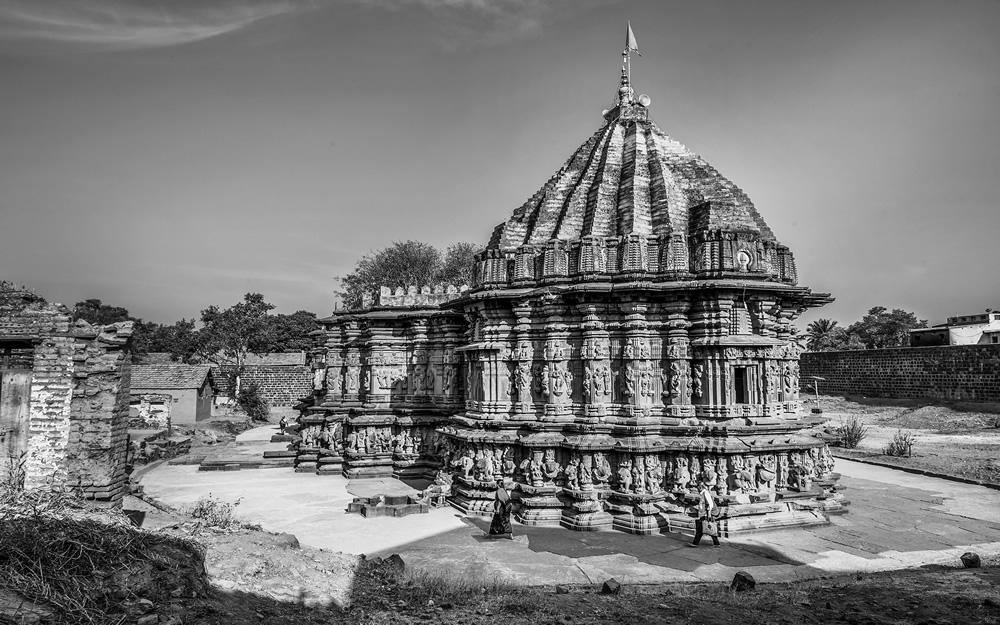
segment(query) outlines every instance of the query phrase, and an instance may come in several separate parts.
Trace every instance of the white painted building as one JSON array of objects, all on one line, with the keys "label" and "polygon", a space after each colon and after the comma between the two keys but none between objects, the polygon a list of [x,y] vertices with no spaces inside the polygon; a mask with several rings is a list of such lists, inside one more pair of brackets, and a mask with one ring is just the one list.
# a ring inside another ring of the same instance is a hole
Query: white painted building
[{"label": "white painted building", "polygon": [[946,323],[933,326],[929,328],[914,329],[910,331],[910,342],[913,347],[946,345],[1000,344],[1000,311],[995,311],[988,309],[985,313],[961,316],[949,317]]}]

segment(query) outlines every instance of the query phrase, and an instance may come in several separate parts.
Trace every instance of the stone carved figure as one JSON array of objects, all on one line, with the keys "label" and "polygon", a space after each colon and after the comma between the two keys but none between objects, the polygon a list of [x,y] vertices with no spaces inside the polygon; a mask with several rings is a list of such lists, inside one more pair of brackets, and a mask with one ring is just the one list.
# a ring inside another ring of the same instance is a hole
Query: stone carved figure
[{"label": "stone carved figure", "polygon": [[562,472],[562,468],[558,461],[556,461],[555,454],[555,450],[551,449],[546,449],[544,454],[545,460],[543,467],[544,475],[546,484],[552,485]]},{"label": "stone carved figure", "polygon": [[516,369],[516,385],[518,400],[525,403],[532,402],[531,391],[532,381],[530,364],[525,362],[518,365]]},{"label": "stone carved figure", "polygon": [[702,460],[702,471],[700,477],[700,479],[706,483],[710,489],[715,490],[718,483],[717,468],[717,459],[711,456],[705,456]]},{"label": "stone carved figure", "polygon": [[472,449],[467,449],[455,462],[455,466],[461,473],[463,477],[468,478],[472,475],[475,465],[474,455]]},{"label": "stone carved figure", "polygon": [[532,486],[537,487],[543,486],[545,481],[545,477],[542,460],[542,452],[536,450],[532,455],[529,465],[529,481]]},{"label": "stone carved figure", "polygon": [[761,461],[757,466],[756,486],[758,491],[764,490],[769,492],[774,490],[774,483],[777,477],[776,462],[775,456],[771,454],[766,454],[761,457]]},{"label": "stone carved figure", "polygon": [[516,468],[512,453],[509,447],[505,447],[502,452],[501,473],[504,477],[513,478]]},{"label": "stone carved figure", "polygon": [[623,456],[619,461],[617,474],[619,491],[623,493],[631,492],[632,488],[632,463],[628,456]]},{"label": "stone carved figure", "polygon": [[358,434],[353,430],[349,432],[346,438],[346,447],[348,451],[354,453],[358,451]]},{"label": "stone carved figure", "polygon": [[607,486],[612,476],[612,468],[604,453],[596,452],[593,457],[594,461],[592,475],[594,485],[602,488]]},{"label": "stone carved figure", "polygon": [[648,340],[642,338],[639,342],[639,359],[648,359],[650,356],[650,346]]},{"label": "stone carved figure", "polygon": [[347,379],[346,388],[348,393],[357,393],[359,390],[360,382],[359,378],[360,372],[357,367],[349,367],[347,370]]},{"label": "stone carved figure", "polygon": [[675,467],[673,473],[673,486],[675,491],[689,492],[691,477],[688,460],[684,455],[678,455],[675,460]]},{"label": "stone carved figure", "polygon": [[627,360],[635,358],[635,349],[631,341],[624,344],[623,351],[623,359]]},{"label": "stone carved figure", "polygon": [[784,489],[788,487],[789,483],[789,464],[788,455],[785,453],[780,453],[777,457],[777,464],[775,485],[776,489]]},{"label": "stone carved figure", "polygon": [[543,396],[546,397],[550,396],[551,388],[550,369],[547,363],[541,367],[541,387],[540,391]]},{"label": "stone carved figure", "polygon": [[579,479],[580,475],[580,470],[579,458],[575,455],[571,457],[565,470],[566,488],[573,490],[580,490],[580,483]]},{"label": "stone carved figure", "polygon": [[342,393],[342,371],[338,368],[327,368],[327,386],[329,394],[338,395]]},{"label": "stone carved figure", "polygon": [[324,368],[316,368],[313,373],[313,391],[322,391],[326,373]]},{"label": "stone carved figure", "polygon": [[494,482],[494,467],[492,450],[487,448],[482,451],[477,463],[477,480],[485,482]]},{"label": "stone carved figure", "polygon": [[434,392],[436,379],[435,373],[432,365],[427,365],[425,369],[424,389],[429,394]]},{"label": "stone carved figure", "polygon": [[526,361],[531,359],[531,348],[530,344],[526,341],[521,341],[518,346],[516,355],[518,360]]},{"label": "stone carved figure", "polygon": [[702,398],[702,387],[704,371],[703,365],[698,364],[693,366],[692,383],[692,395],[697,398]]},{"label": "stone carved figure", "polygon": [[821,451],[820,459],[819,474],[821,476],[826,476],[832,473],[835,467],[834,458],[828,446],[824,446]]},{"label": "stone carved figure", "polygon": [[583,454],[580,459],[578,473],[578,482],[582,491],[592,490],[593,486],[593,479],[592,475],[593,459],[591,455],[587,454]]},{"label": "stone carved figure", "polygon": [[593,383],[593,372],[589,364],[585,366],[584,375],[582,384],[584,400],[589,402],[592,397]]},{"label": "stone carved figure", "polygon": [[654,494],[661,491],[664,477],[664,471],[656,455],[651,455],[646,457],[646,482],[649,492]]},{"label": "stone carved figure", "polygon": [[652,373],[646,368],[642,368],[639,372],[639,389],[640,395],[648,397],[653,395]]},{"label": "stone carved figure", "polygon": [[634,491],[637,493],[646,493],[647,490],[644,460],[642,456],[636,456],[633,463],[632,470],[632,480]]},{"label": "stone carved figure", "polygon": [[782,382],[783,380],[783,389],[786,401],[794,396],[796,381],[792,363],[789,363],[784,366]]},{"label": "stone carved figure", "polygon": [[635,373],[632,363],[626,365],[622,372],[622,379],[623,383],[622,390],[622,394],[627,397],[632,397],[635,393]]},{"label": "stone carved figure", "polygon": [[676,361],[670,362],[670,370],[669,393],[671,397],[680,397],[681,384],[682,380],[682,368],[680,363]]},{"label": "stone carved figure", "polygon": [[443,394],[448,395],[452,394],[452,389],[453,389],[455,370],[453,365],[445,365],[442,382],[442,390]]}]

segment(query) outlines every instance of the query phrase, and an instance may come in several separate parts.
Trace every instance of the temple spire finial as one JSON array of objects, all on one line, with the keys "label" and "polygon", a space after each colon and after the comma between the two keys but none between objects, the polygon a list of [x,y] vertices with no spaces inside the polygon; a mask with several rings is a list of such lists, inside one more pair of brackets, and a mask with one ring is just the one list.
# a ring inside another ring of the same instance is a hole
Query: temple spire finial
[{"label": "temple spire finial", "polygon": [[619,91],[619,104],[632,104],[634,92],[631,87],[630,80],[630,56],[633,51],[640,56],[637,40],[633,32],[629,21],[627,24],[627,29],[626,44],[623,50],[622,55],[623,62],[622,69],[621,85]]}]

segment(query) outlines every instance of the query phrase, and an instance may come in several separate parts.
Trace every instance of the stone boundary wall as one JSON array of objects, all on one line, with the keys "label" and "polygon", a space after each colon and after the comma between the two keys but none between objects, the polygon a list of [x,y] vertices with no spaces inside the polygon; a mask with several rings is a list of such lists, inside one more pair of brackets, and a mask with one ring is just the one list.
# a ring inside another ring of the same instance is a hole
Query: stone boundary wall
[{"label": "stone boundary wall", "polygon": [[[313,388],[313,372],[309,366],[255,365],[245,367],[242,378],[243,382],[256,382],[262,395],[272,407],[294,406],[303,398],[311,395]],[[228,397],[228,381],[224,367],[213,366],[211,372],[215,395],[219,397]]]},{"label": "stone boundary wall", "polygon": [[800,359],[802,392],[811,385],[810,375],[825,378],[820,384],[820,393],[899,398],[931,398],[947,400],[1000,401],[1000,345],[962,345],[826,352],[804,352]]}]

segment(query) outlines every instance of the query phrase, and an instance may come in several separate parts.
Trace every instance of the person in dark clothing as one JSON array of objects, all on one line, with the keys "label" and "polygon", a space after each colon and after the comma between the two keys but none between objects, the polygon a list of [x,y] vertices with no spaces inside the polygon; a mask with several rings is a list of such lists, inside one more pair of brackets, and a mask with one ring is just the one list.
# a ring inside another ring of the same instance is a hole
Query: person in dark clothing
[{"label": "person in dark clothing", "polygon": [[501,536],[506,535],[507,538],[512,539],[512,528],[510,518],[512,507],[512,503],[508,492],[504,487],[502,482],[498,482],[494,507],[494,513],[489,531],[489,536]]}]

